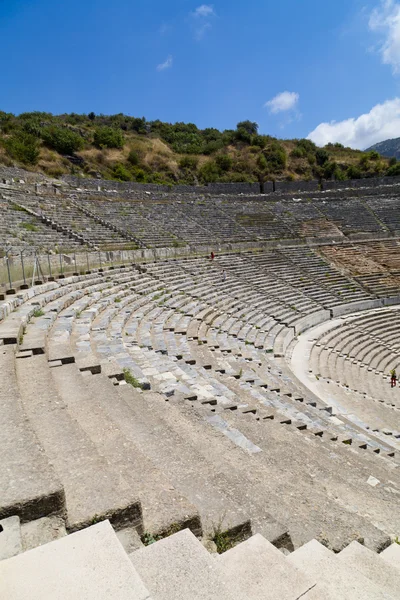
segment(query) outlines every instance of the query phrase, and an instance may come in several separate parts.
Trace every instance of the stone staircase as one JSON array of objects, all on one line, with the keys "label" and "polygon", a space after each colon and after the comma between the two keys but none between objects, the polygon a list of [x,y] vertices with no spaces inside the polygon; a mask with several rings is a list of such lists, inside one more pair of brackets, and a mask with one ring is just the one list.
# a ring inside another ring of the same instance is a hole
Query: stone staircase
[{"label": "stone staircase", "polygon": [[340,599],[396,600],[399,596],[400,548],[396,542],[377,555],[357,542],[353,542],[339,553],[335,554],[317,541],[312,540],[289,555],[284,555],[259,534],[221,553],[210,553],[188,528],[149,545],[125,550],[109,522],[104,521],[78,532],[21,553],[22,541],[18,523],[14,518],[2,522],[0,536],[0,591],[7,600],[51,600],[55,598],[92,600],[152,600],[206,599],[233,600],[298,600],[302,598],[315,600]]}]

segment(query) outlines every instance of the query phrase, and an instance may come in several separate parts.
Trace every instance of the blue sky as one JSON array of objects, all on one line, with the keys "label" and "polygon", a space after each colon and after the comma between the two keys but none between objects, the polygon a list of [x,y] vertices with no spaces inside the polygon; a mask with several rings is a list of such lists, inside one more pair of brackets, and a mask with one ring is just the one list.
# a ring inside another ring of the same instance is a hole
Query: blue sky
[{"label": "blue sky", "polygon": [[266,0],[205,0],[121,0],[107,1],[2,0],[0,11],[0,53],[2,65],[0,79],[0,110],[18,113],[26,111],[122,113],[173,122],[178,121],[193,122],[201,127],[234,128],[239,120],[250,119],[258,122],[261,132],[285,138],[311,136],[319,145],[336,140],[355,147],[365,147],[381,139],[400,136],[400,3],[395,0]]}]

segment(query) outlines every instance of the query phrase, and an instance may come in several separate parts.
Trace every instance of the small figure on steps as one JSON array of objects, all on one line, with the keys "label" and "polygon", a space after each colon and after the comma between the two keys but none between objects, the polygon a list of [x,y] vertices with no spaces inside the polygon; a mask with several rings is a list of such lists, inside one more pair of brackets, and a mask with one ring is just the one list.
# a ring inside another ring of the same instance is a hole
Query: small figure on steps
[{"label": "small figure on steps", "polygon": [[396,387],[397,376],[395,368],[390,371],[391,381],[391,388]]},{"label": "small figure on steps", "polygon": [[226,280],[226,274],[225,270],[223,270],[222,279],[225,283]]},{"label": "small figure on steps", "polygon": [[215,257],[213,250],[210,255],[210,260],[214,260],[214,256]]}]

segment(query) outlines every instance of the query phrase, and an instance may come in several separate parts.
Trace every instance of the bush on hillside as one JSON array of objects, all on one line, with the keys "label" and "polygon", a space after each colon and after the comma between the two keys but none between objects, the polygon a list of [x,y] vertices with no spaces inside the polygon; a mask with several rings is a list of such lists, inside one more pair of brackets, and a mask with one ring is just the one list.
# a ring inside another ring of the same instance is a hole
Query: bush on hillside
[{"label": "bush on hillside", "polygon": [[350,179],[359,179],[362,177],[362,173],[359,167],[352,165],[350,165],[347,170],[347,178]]},{"label": "bush on hillside", "polygon": [[296,140],[296,143],[297,147],[301,148],[307,153],[314,153],[317,151],[317,147],[315,143],[310,140],[306,139],[299,139],[301,140]]},{"label": "bush on hillside", "polygon": [[270,167],[271,171],[279,172],[285,169],[287,161],[287,156],[286,152],[284,148],[279,142],[273,141],[264,149],[263,153]]},{"label": "bush on hillside", "polygon": [[251,144],[252,136],[245,128],[241,127],[236,130],[235,135],[235,140],[239,142],[242,142],[246,144]]},{"label": "bush on hillside", "polygon": [[220,170],[221,171],[228,171],[232,168],[233,162],[232,158],[227,154],[222,154],[217,156],[216,155],[215,162],[216,164]]},{"label": "bush on hillside", "polygon": [[316,155],[316,161],[318,165],[322,167],[323,166],[328,162],[329,158],[329,154],[323,149],[318,149],[316,152],[315,157]]},{"label": "bush on hillside", "polygon": [[396,164],[394,164],[391,166],[389,168],[386,173],[387,176],[399,176],[400,174],[400,162]]},{"label": "bush on hillside", "polygon": [[219,180],[220,171],[215,161],[211,160],[200,167],[199,174],[200,178],[203,183],[215,182]]},{"label": "bush on hillside", "polygon": [[98,148],[116,148],[120,149],[123,148],[124,142],[124,138],[121,130],[111,127],[105,126],[97,128],[94,134],[94,145]]},{"label": "bush on hillside", "polygon": [[333,178],[338,168],[337,163],[334,161],[329,161],[324,164],[323,169],[323,176],[325,179],[329,179]]},{"label": "bush on hillside", "polygon": [[63,128],[52,126],[46,127],[42,130],[41,135],[45,145],[49,148],[55,150],[61,154],[68,155],[82,149],[84,144],[83,138],[75,132],[67,128]]},{"label": "bush on hillside", "polygon": [[367,153],[369,159],[375,161],[380,159],[381,157],[379,153],[375,150],[372,150]]},{"label": "bush on hillside", "polygon": [[139,164],[140,160],[138,153],[134,150],[132,149],[129,153],[127,160],[131,165],[136,166]]},{"label": "bush on hillside", "polygon": [[179,167],[182,169],[196,170],[198,165],[198,158],[194,156],[187,155],[187,156],[182,157],[179,162]]},{"label": "bush on hillside", "polygon": [[206,143],[203,149],[202,153],[206,155],[209,155],[215,152],[216,152],[224,147],[224,144],[221,138],[218,140],[212,140]]},{"label": "bush on hillside", "polygon": [[131,181],[132,179],[132,175],[126,167],[122,164],[118,164],[114,166],[113,173],[113,177],[121,181]]},{"label": "bush on hillside", "polygon": [[306,156],[306,152],[303,147],[296,146],[291,152],[290,156],[292,157],[290,158],[302,158]]},{"label": "bush on hillside", "polygon": [[262,149],[266,147],[268,138],[266,137],[268,136],[258,135],[254,135],[251,139],[251,144],[254,146],[256,146]]},{"label": "bush on hillside", "polygon": [[9,138],[5,139],[3,143],[8,155],[12,158],[26,165],[34,165],[38,162],[39,156],[39,142],[37,138],[30,134],[20,131],[10,136]]},{"label": "bush on hillside", "polygon": [[244,129],[248,135],[252,136],[253,135],[257,135],[258,133],[258,124],[255,122],[251,122],[250,120],[246,120],[246,121],[239,122],[237,125],[237,130]]}]

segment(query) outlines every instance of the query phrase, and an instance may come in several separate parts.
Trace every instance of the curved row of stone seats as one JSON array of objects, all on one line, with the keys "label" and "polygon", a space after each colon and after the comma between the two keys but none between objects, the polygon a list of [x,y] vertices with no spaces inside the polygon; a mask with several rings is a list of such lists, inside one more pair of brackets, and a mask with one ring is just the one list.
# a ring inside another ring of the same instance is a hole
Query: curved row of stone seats
[{"label": "curved row of stone seats", "polygon": [[348,200],[342,199],[337,201],[333,200],[323,201],[318,203],[318,208],[329,220],[334,222],[345,235],[350,235],[354,233],[375,232],[380,232],[386,229],[378,220],[372,210],[367,208],[366,203],[354,198]]},{"label": "curved row of stone seats", "polygon": [[393,193],[387,197],[379,197],[379,199],[372,198],[366,200],[366,203],[373,211],[382,224],[392,231],[400,231],[400,225],[399,208],[400,210],[399,199]]},{"label": "curved row of stone seats", "polygon": [[[88,244],[105,246],[124,247],[131,237],[141,246],[156,247],[218,243],[229,241],[235,243],[274,239],[313,238],[336,238],[340,240],[350,237],[390,235],[393,230],[380,220],[367,198],[352,197],[352,192],[337,199],[323,194],[315,195],[310,199],[283,198],[277,201],[268,199],[264,196],[185,197],[185,195],[148,193],[144,199],[125,201],[118,198],[106,199],[106,192],[91,196],[84,190],[76,189],[71,196],[71,189],[59,188],[57,194],[38,195],[27,189],[25,193],[18,188],[7,192],[10,198],[33,208],[70,232],[81,234]],[[394,197],[392,206],[397,206]]]},{"label": "curved row of stone seats", "polygon": [[[183,495],[196,507],[202,518],[203,524],[209,529],[221,515],[222,504],[231,506],[229,513],[230,520],[229,528],[244,527],[251,517],[254,529],[264,531],[271,540],[276,540],[284,534],[286,528],[282,528],[266,512],[264,497],[265,490],[272,488],[270,464],[264,461],[265,454],[258,452],[250,453],[250,458],[243,454],[243,447],[255,449],[253,441],[246,446],[246,438],[250,443],[252,439],[240,434],[240,427],[225,427],[219,420],[215,422],[215,417],[222,417],[209,403],[209,415],[201,411],[208,409],[198,402],[199,406],[193,411],[194,404],[192,400],[188,409],[183,406],[174,406],[172,401],[165,402],[165,398],[133,390],[126,386],[113,386],[111,381],[101,384],[104,378],[101,374],[97,381],[97,375],[92,378],[91,371],[84,371],[90,379],[86,388],[82,391],[83,384],[79,381],[79,371],[70,359],[75,358],[79,367],[79,356],[71,352],[63,356],[49,356],[54,344],[57,348],[60,342],[59,333],[67,330],[68,343],[71,347],[71,331],[74,338],[74,323],[78,334],[81,319],[86,310],[90,310],[92,304],[82,305],[82,297],[75,288],[71,289],[68,282],[63,285],[65,300],[56,298],[49,312],[58,314],[54,324],[48,335],[48,358],[53,359],[47,369],[51,366],[47,381],[51,390],[51,381],[62,411],[76,411],[75,416],[80,415],[82,421],[78,421],[79,426],[91,438],[91,444],[97,448],[102,441],[95,437],[100,421],[95,421],[95,426],[83,421],[84,413],[80,405],[93,400],[89,395],[95,386],[108,385],[107,393],[104,393],[104,399],[101,411],[108,411],[108,418],[113,420],[113,429],[118,425],[116,439],[121,436],[120,432],[134,444],[140,439],[140,450],[145,449],[147,458],[152,461],[156,468],[169,475],[173,486],[178,490],[183,490]],[[163,272],[168,266],[168,271],[165,277],[165,285],[170,286],[167,301],[171,300],[171,310],[177,313],[181,321],[185,316],[179,310],[186,310],[198,315],[193,305],[195,297],[188,298],[180,292],[180,285],[190,292],[193,279],[186,273],[199,267],[198,282],[200,288],[205,277],[202,272],[204,265],[212,271],[209,285],[204,290],[214,304],[217,277],[221,282],[221,272],[219,266],[203,261],[179,261],[187,267],[182,269],[179,263],[149,265],[147,273],[139,277],[136,271],[132,287],[136,289],[131,301],[138,302],[137,294],[146,301],[136,306],[138,321],[137,326],[140,335],[147,335],[150,331],[150,342],[146,341],[148,352],[152,333],[151,326],[148,330],[143,318],[149,314],[152,322],[160,308],[164,313],[164,306],[157,297],[152,304],[147,296],[151,295],[151,299],[162,291],[157,289],[163,284]],[[305,532],[296,531],[295,525],[288,516],[292,511],[292,499],[282,503],[282,495],[279,491],[281,484],[279,477],[279,468],[275,465],[274,474],[274,490],[269,500],[270,504],[276,514],[284,517],[286,523],[290,521],[290,525],[294,532],[293,537],[297,545],[319,534],[323,526],[333,541],[332,546],[337,547],[349,534],[349,514],[343,515],[343,509],[328,500],[322,488],[317,492],[311,487],[307,474],[305,483],[297,482],[290,486],[296,498],[296,504],[302,505],[304,498],[310,498],[312,494],[318,509],[318,517],[308,524]],[[227,400],[233,400],[232,404],[247,403],[252,410],[243,416],[245,420],[254,414],[250,401],[259,405],[263,401],[269,400],[268,407],[278,406],[276,415],[282,415],[281,409],[289,411],[280,422],[273,423],[273,427],[279,430],[272,435],[287,437],[287,426],[293,424],[302,411],[294,411],[293,406],[296,400],[289,397],[276,400],[276,392],[270,392],[268,397],[257,391],[247,376],[247,388],[243,388],[235,377],[227,378],[222,372],[223,382],[217,381],[217,376],[202,367],[199,373],[204,379],[205,385],[210,385],[209,395],[208,399],[215,404],[225,391]],[[119,282],[104,291],[105,300],[109,292],[114,301],[105,303],[105,312],[114,304],[115,311],[111,314],[98,315],[100,319],[105,316],[106,333],[111,335],[116,332],[117,337],[126,339],[120,325],[127,319],[126,311],[130,310],[128,295],[120,298],[121,302],[115,302],[115,293],[123,293],[123,289],[116,291],[115,287]],[[352,516],[352,520],[357,526],[358,530],[363,531],[370,547],[378,547],[384,538],[369,522]],[[79,500],[81,494],[80,481],[71,480],[69,476],[75,474],[72,465],[68,461],[67,465],[61,463],[59,468],[68,483],[69,498]],[[315,452],[316,444],[321,444],[319,436],[310,431],[314,445],[311,452],[309,450],[310,443],[304,435],[304,429],[294,428],[295,435],[301,437],[295,442],[301,445],[296,449],[299,453],[310,452],[310,456]],[[220,335],[216,333],[214,345],[210,344],[215,353],[223,340],[229,354],[243,354],[243,349],[234,345],[230,350],[230,341],[236,338],[225,333]],[[31,416],[37,419],[36,426],[45,440],[47,433],[43,418],[47,410],[42,407],[36,409],[34,402],[29,409],[39,411]],[[360,485],[367,480],[366,472],[373,468],[368,459],[361,458],[356,452],[351,451],[352,458],[357,464],[364,465],[363,470],[360,474]],[[77,398],[84,396],[85,400],[76,405],[65,394],[64,378],[68,378],[68,385],[74,397],[74,385],[80,388]],[[373,514],[377,509],[370,508],[377,502],[373,491],[367,492],[363,501],[367,504],[366,513]],[[117,415],[109,401],[110,394],[117,394],[121,399],[123,411]],[[327,509],[335,516],[336,528],[331,527],[322,520]],[[198,372],[196,364],[186,365],[192,368],[190,372],[180,369],[196,384]],[[344,460],[344,452],[349,453],[350,449],[343,445],[336,452],[340,461]],[[140,357],[145,355],[144,349],[137,346],[138,352],[134,362],[143,367]],[[372,465],[383,479],[385,462]],[[112,284],[114,279],[121,279],[121,273],[110,272],[106,274]],[[189,345],[180,347],[185,352],[192,363],[194,358],[189,358],[194,349]],[[34,330],[36,321],[32,319],[24,336],[29,339],[30,331]],[[220,299],[223,306],[228,302],[239,302],[234,298],[225,298],[220,292]],[[99,299],[98,294],[101,289],[97,288],[93,290],[93,308]],[[23,370],[26,359],[32,360],[32,356],[21,357],[18,362]],[[307,521],[307,505],[301,507],[303,522]],[[45,368],[45,356],[42,361],[37,360],[37,370]],[[254,490],[257,501],[252,497],[249,503],[248,489]],[[70,280],[76,283],[90,281],[89,277]],[[210,497],[210,480],[216,487],[214,494]],[[385,521],[388,528],[389,513],[385,513],[380,519]],[[119,318],[120,312],[122,319],[115,330],[112,323]],[[184,330],[191,322],[182,323],[181,327],[178,320],[175,324]],[[237,411],[229,411],[229,418],[236,418]],[[204,423],[204,417],[214,418],[207,426]],[[82,457],[83,465],[87,465],[87,453]],[[110,454],[113,447],[110,441],[106,452]],[[39,324],[43,320],[44,316],[34,317]],[[166,443],[160,446],[162,432]],[[157,432],[157,437],[150,435],[155,427]],[[168,446],[167,441],[173,439],[175,444]],[[42,303],[42,310],[46,313],[46,303]],[[24,393],[28,394],[28,389],[28,385],[24,385]],[[34,376],[35,369],[30,375],[37,386]],[[249,472],[256,477],[256,486]],[[166,337],[167,357],[169,339]],[[247,296],[249,303],[251,298],[249,289]],[[177,459],[177,447],[181,450]],[[241,309],[245,310],[246,306],[243,302]],[[197,344],[193,344],[194,348],[200,350]],[[57,365],[55,359],[59,359],[61,364]],[[83,513],[83,509],[78,502],[78,507]],[[246,350],[245,340],[241,344]],[[343,479],[349,479],[347,472]],[[123,302],[122,310],[117,310]],[[61,461],[61,456],[53,458]],[[307,535],[305,540],[300,535]],[[331,453],[330,447],[325,451]],[[54,298],[47,300],[53,303]],[[152,306],[156,303],[163,306]],[[121,338],[117,345],[121,346]],[[199,490],[203,491],[199,498]],[[256,411],[255,419],[259,418]],[[233,440],[240,441],[237,445]],[[339,523],[340,534],[337,532]],[[168,326],[171,321],[165,321]],[[47,441],[49,449],[51,442]],[[222,464],[220,456],[224,457]],[[87,330],[83,335],[87,337]],[[71,401],[71,408],[67,405]],[[203,425],[199,431],[199,424]],[[371,457],[376,461],[378,457]],[[72,509],[76,507],[72,502]],[[230,278],[224,283],[228,284]],[[61,427],[57,432],[59,436]],[[266,446],[264,452],[268,451]],[[112,499],[108,496],[110,503]],[[183,366],[182,361],[179,366]],[[255,379],[254,375],[249,375]]]},{"label": "curved row of stone seats", "polygon": [[25,255],[38,251],[48,249],[53,249],[58,246],[69,251],[81,246],[81,242],[72,238],[64,232],[55,230],[49,227],[35,216],[22,208],[21,204],[7,200],[0,203],[2,218],[0,224],[0,241],[1,249],[5,249],[11,247],[14,254],[24,250]]},{"label": "curved row of stone seats", "polygon": [[178,238],[167,229],[158,226],[157,221],[147,214],[146,204],[141,202],[111,201],[101,200],[97,199],[96,201],[78,198],[77,202],[87,209],[105,219],[109,223],[117,227],[126,231],[137,239],[139,243],[148,247],[172,247]]},{"label": "curved row of stone seats", "polygon": [[335,326],[327,333],[322,333],[312,348],[310,358],[310,371],[320,381],[318,385],[324,393],[329,392],[336,403],[335,408],[338,414],[349,414],[351,419],[361,424],[364,429],[372,430],[375,436],[396,448],[400,448],[398,440],[400,436],[400,402],[397,395],[397,390],[390,388],[389,370],[399,366],[398,336],[397,332],[399,321],[398,310],[372,313],[368,316],[350,318]]},{"label": "curved row of stone seats", "polygon": [[96,222],[109,229],[119,234],[123,238],[135,243],[139,247],[144,247],[143,242],[131,235],[126,232],[126,230],[116,226],[110,223],[106,220],[100,217],[85,207],[81,204],[75,202],[75,196],[73,195],[68,199],[75,207],[79,211],[89,217]]},{"label": "curved row of stone seats", "polygon": [[[200,372],[194,365],[186,365],[179,361],[184,357],[184,349],[178,352],[167,343],[165,352],[176,360],[165,358],[160,359],[156,351],[151,352],[152,344],[151,337],[147,336],[146,342],[140,337],[135,337],[134,331],[143,330],[147,335],[151,328],[151,320],[158,312],[165,312],[158,307],[147,306],[145,314],[141,308],[138,317],[140,321],[136,328],[127,326],[124,333],[128,335],[128,339],[133,336],[134,349],[133,356],[152,381],[152,385],[158,389],[169,398],[181,392],[191,399],[192,405],[195,398],[212,406],[218,404],[225,410],[244,403],[245,395],[251,396],[252,388],[248,391],[240,387],[235,394],[232,389],[232,381],[227,384],[215,381],[208,370]],[[320,435],[331,436],[332,440],[348,442],[354,440],[355,447],[357,442],[357,432],[351,432],[351,427],[343,428],[342,437],[335,435],[321,417],[317,419],[315,413],[308,421],[308,433],[320,439]],[[304,431],[307,427],[305,416],[299,411],[295,412],[293,408],[287,407],[287,402],[280,402],[275,399],[268,404],[278,406],[281,411],[281,422],[284,426],[288,423],[298,423],[300,431]],[[266,399],[261,393],[250,398],[253,402]],[[247,405],[242,407],[248,409],[247,413],[251,413],[258,408],[250,407],[246,396]],[[360,447],[365,445],[365,437],[360,436],[359,440]],[[123,332],[119,322],[117,335],[121,338]],[[186,359],[191,363],[195,362],[190,354],[186,354]],[[150,322],[144,323],[146,315],[150,315]],[[251,382],[257,378],[254,373],[250,377]],[[160,298],[160,294],[156,295],[155,306]],[[312,430],[312,425],[316,426],[314,434]],[[347,450],[347,444],[343,447],[343,451]],[[171,283],[171,276],[167,279]],[[236,375],[240,369],[236,368]],[[149,296],[149,305],[152,298]],[[328,414],[325,420],[329,420]],[[214,407],[210,410],[215,412]],[[201,379],[199,375],[206,378]],[[235,372],[232,368],[231,373]],[[185,301],[184,297],[181,302]],[[129,345],[133,342],[129,341]],[[145,345],[145,349],[141,346]],[[246,374],[244,378],[248,378]]]},{"label": "curved row of stone seats", "polygon": [[[82,309],[83,293],[91,299],[95,299],[100,291],[104,293],[105,285],[97,283],[91,286],[86,277],[84,290],[75,290],[73,285],[64,284],[64,294],[54,300],[39,294],[35,298],[36,306],[41,306],[41,315],[33,318],[26,326],[25,340],[17,359],[17,372],[22,404],[36,435],[59,474],[66,496],[67,527],[71,530],[81,528],[100,516],[110,516],[119,527],[132,523],[143,534],[143,527],[152,534],[159,535],[173,527],[191,526],[195,532],[201,532],[201,526],[196,512],[191,505],[175,493],[173,488],[139,451],[134,442],[122,437],[115,426],[110,429],[107,425],[108,417],[101,414],[98,404],[101,397],[107,404],[111,393],[118,394],[111,382],[106,378],[104,391],[97,390],[96,395],[87,385],[67,348],[67,341],[59,333],[69,331],[68,316],[64,313],[69,312],[72,319],[78,306]],[[48,351],[47,356],[34,354],[28,349],[33,338],[49,330],[47,339]],[[141,505],[136,498],[138,493],[145,496],[144,509],[146,513],[142,520]],[[111,292],[123,293],[123,286],[118,280],[118,285],[109,288]],[[87,419],[87,406],[91,406],[91,419]],[[63,370],[57,371],[57,366],[63,364]],[[143,480],[144,471],[148,477]],[[113,412],[117,410],[115,402]],[[67,383],[62,377],[69,379]]]},{"label": "curved row of stone seats", "polygon": [[87,245],[94,247],[112,247],[117,248],[126,247],[130,242],[117,231],[111,229],[89,215],[80,211],[73,199],[65,198],[58,196],[51,197],[47,196],[43,197],[30,195],[23,202],[23,206],[35,211],[40,216],[42,220],[47,219],[48,222],[55,223],[66,230],[80,237],[85,241]]},{"label": "curved row of stone seats", "polygon": [[0,591],[10,600],[22,600],[28,597],[34,600],[49,600],[61,595],[66,600],[72,600],[79,596],[83,600],[105,600],[111,596],[117,600],[165,600],[190,598],[194,600],[300,600],[333,600],[338,598],[380,600],[396,600],[398,596],[398,580],[400,572],[400,554],[398,544],[393,544],[378,555],[356,541],[347,546],[337,555],[314,539],[286,557],[259,534],[219,554],[211,554],[191,532],[187,529],[147,546],[125,551],[109,522],[105,521],[40,547],[0,561]]}]

